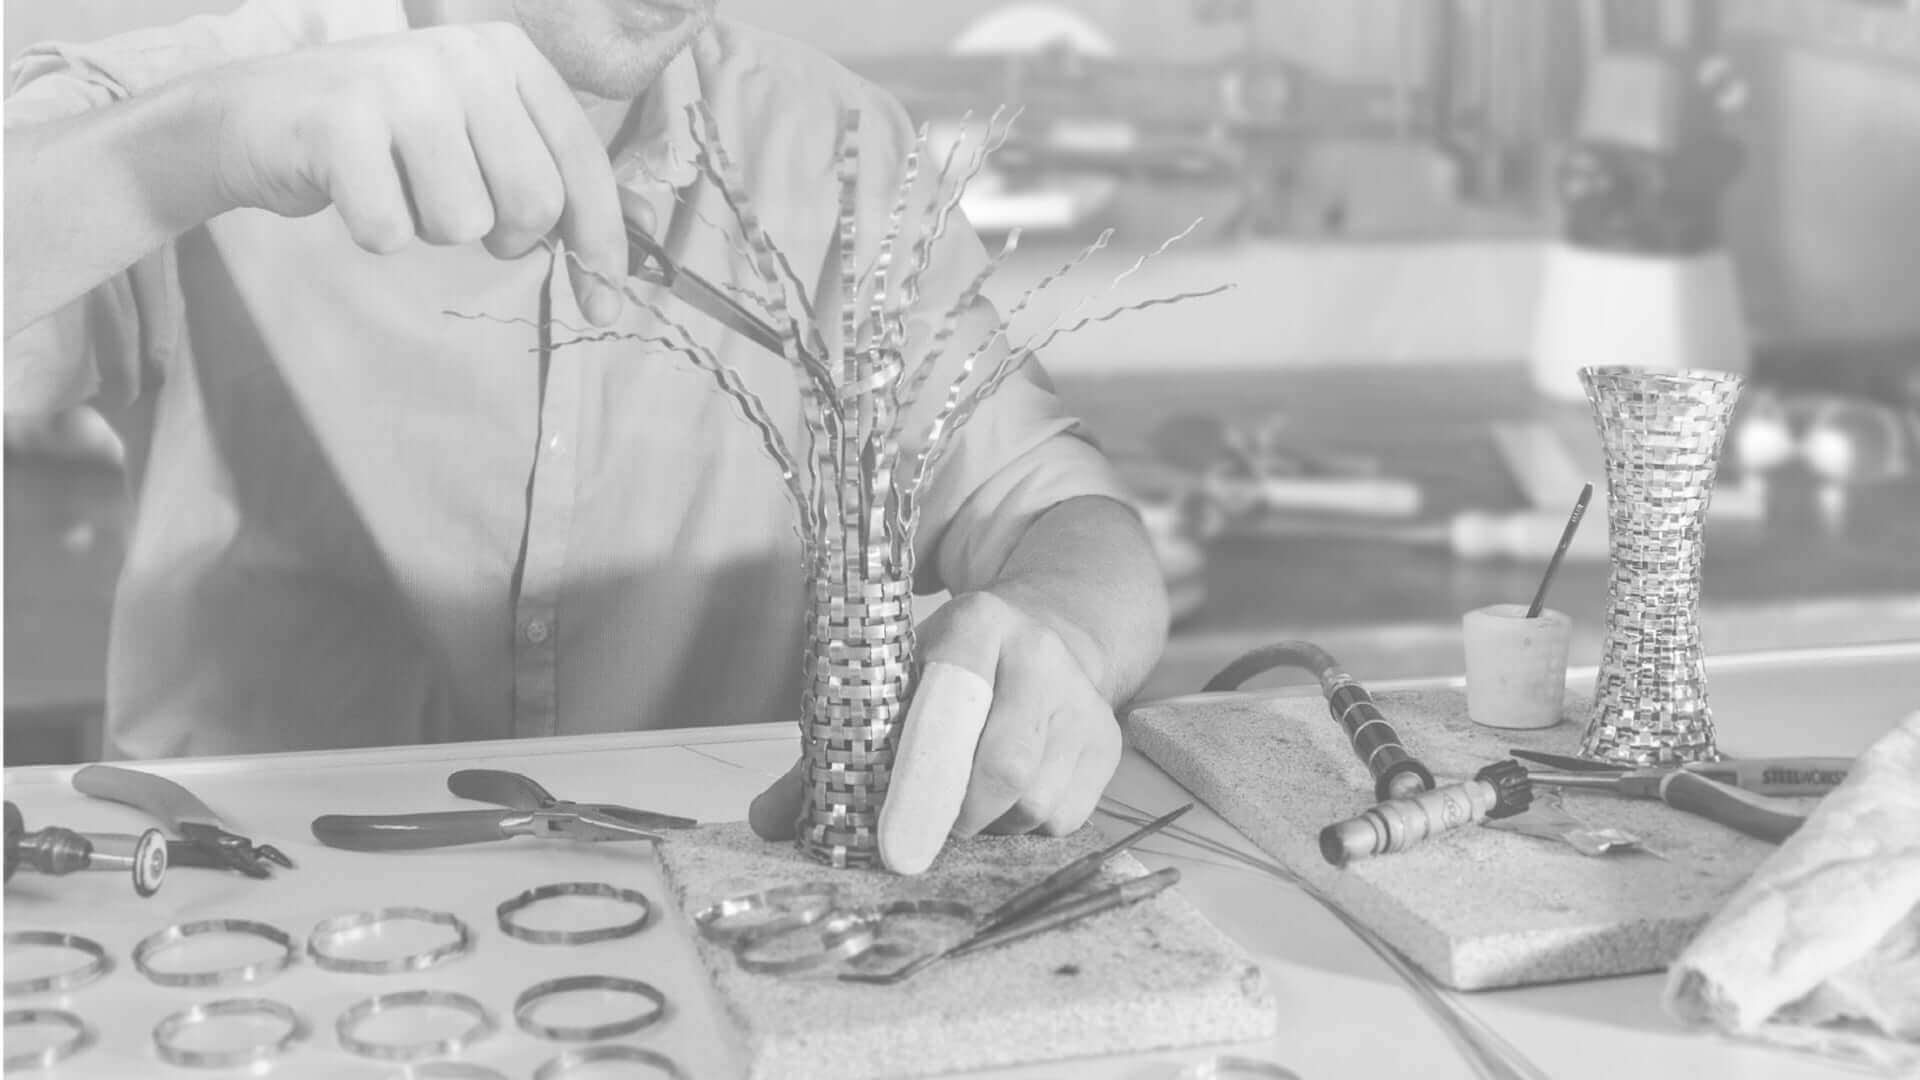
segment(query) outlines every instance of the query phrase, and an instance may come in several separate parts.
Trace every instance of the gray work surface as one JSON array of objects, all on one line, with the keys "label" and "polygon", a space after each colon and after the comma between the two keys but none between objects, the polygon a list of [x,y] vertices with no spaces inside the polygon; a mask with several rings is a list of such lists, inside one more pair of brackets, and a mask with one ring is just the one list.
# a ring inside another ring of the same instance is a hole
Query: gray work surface
[{"label": "gray work surface", "polygon": [[[1661,970],[1712,913],[1773,849],[1770,845],[1660,803],[1593,792],[1568,792],[1563,806],[1590,825],[1625,828],[1658,853],[1580,854],[1564,843],[1470,825],[1410,850],[1333,867],[1320,854],[1316,839],[1324,825],[1357,815],[1374,803],[1373,782],[1319,696],[1283,697],[1225,694],[1173,700],[1136,709],[1127,722],[1128,741],[1271,855],[1310,881],[1444,985],[1473,990]],[[1570,694],[1562,723],[1543,731],[1511,732],[1480,727],[1468,719],[1462,691],[1446,688],[1378,694],[1378,702],[1408,747],[1443,783],[1467,778],[1514,746],[1575,754],[1588,706],[1584,694]]]},{"label": "gray work surface", "polygon": [[[1006,946],[939,964],[896,986],[856,985],[827,977],[754,974],[741,968],[729,947],[701,939],[699,949],[745,1046],[751,1077],[787,1080],[929,1075],[1091,1056],[1262,1039],[1274,1033],[1277,1008],[1253,957],[1209,923],[1174,887],[1153,898]],[[984,837],[952,842],[926,874],[911,879],[880,871],[834,871],[812,862],[789,844],[760,841],[741,822],[672,834],[659,852],[668,880],[688,915],[722,898],[793,883],[831,881],[843,888],[846,906],[902,899],[936,898],[961,901],[981,912],[1106,840],[1090,828],[1063,839]],[[1101,885],[1144,873],[1138,863],[1124,855],[1108,862]]]}]

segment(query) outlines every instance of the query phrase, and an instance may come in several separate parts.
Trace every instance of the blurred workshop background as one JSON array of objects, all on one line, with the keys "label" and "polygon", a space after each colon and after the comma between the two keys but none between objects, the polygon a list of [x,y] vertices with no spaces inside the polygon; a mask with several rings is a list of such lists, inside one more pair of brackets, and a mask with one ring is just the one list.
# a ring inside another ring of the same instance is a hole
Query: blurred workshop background
[{"label": "blurred workshop background", "polygon": [[[1727,452],[1708,533],[1703,630],[1708,653],[1920,638],[1920,0],[937,0],[722,0],[722,11],[816,45],[896,93],[919,118],[947,132],[1013,104],[1025,110],[965,207],[988,241],[1018,226],[1025,241],[992,292],[1002,305],[1112,226],[1115,238],[1036,314],[1036,329],[1196,220],[1192,233],[1129,280],[1115,300],[1234,282],[1229,295],[1092,328],[1044,354],[1060,390],[1122,465],[1155,532],[1179,612],[1172,643],[1145,695],[1187,693],[1246,646],[1287,637],[1313,638],[1366,681],[1459,672],[1461,612],[1529,597],[1582,480],[1602,480],[1594,426],[1571,372],[1586,361],[1737,368],[1753,375]],[[84,759],[96,752],[110,596],[123,547],[126,506],[110,430],[96,417],[8,418],[5,469],[6,763]],[[231,5],[229,0],[5,0],[5,55],[39,40],[85,39]],[[1606,576],[1605,515],[1592,514],[1553,598],[1575,618],[1574,665],[1597,662]]]}]

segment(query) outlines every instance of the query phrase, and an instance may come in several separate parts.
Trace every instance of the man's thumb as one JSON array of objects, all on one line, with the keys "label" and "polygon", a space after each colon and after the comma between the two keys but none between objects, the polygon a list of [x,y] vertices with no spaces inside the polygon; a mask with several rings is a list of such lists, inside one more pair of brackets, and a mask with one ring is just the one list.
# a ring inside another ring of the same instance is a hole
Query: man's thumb
[{"label": "man's thumb", "polygon": [[790,840],[795,837],[797,824],[803,805],[805,760],[801,759],[783,775],[752,801],[749,812],[749,822],[754,832],[764,840]]}]

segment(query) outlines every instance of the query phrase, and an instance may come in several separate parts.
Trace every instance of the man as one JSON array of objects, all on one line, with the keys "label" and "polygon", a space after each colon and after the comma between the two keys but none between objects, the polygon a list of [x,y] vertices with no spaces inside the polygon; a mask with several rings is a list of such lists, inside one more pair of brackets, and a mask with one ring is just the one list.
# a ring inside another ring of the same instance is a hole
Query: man
[{"label": "man", "polygon": [[[109,748],[122,755],[242,752],[788,719],[799,706],[803,595],[790,507],[752,432],[702,376],[627,339],[552,346],[589,323],[631,334],[658,333],[657,319],[603,283],[627,270],[622,214],[640,219],[684,266],[750,285],[716,192],[700,179],[684,106],[705,100],[769,230],[827,305],[835,300],[833,136],[842,109],[862,110],[862,255],[871,255],[913,135],[899,105],[813,52],[712,16],[713,0],[252,0],[234,12],[86,46],[43,46],[24,55],[6,109],[7,408],[13,413],[92,402],[111,413],[126,442],[139,513],[118,592],[109,662]],[[1086,820],[1120,756],[1112,707],[1138,687],[1163,642],[1167,603],[1149,547],[1101,460],[1036,374],[1011,380],[966,429],[926,497],[918,540],[921,590],[956,594],[920,631],[920,658],[963,667],[993,684],[992,705],[956,820],[926,828],[1070,831]],[[785,363],[681,307],[680,316],[798,432],[798,399]],[[942,244],[914,341],[983,263],[979,242],[961,222]],[[753,823],[769,837],[789,832],[802,794],[794,772],[755,801]],[[969,314],[961,344],[993,325],[985,305]]]}]

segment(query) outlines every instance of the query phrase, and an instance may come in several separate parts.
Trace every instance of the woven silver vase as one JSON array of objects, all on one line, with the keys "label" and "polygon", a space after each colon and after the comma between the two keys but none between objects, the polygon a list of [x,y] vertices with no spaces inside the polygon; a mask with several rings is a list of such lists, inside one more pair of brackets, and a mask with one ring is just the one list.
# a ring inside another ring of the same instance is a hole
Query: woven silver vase
[{"label": "woven silver vase", "polygon": [[796,838],[802,851],[836,868],[879,866],[878,813],[889,788],[899,729],[909,702],[915,671],[910,579],[874,565],[851,567],[839,550],[830,549],[813,578],[802,724],[807,790]]},{"label": "woven silver vase", "polygon": [[1604,649],[1583,750],[1587,756],[1623,764],[1665,765],[1717,759],[1698,617],[1706,517],[1722,447],[1744,379],[1737,374],[1707,371],[1653,371],[1621,367],[1583,368],[1580,377],[1598,425],[1607,474],[1610,564]]}]

